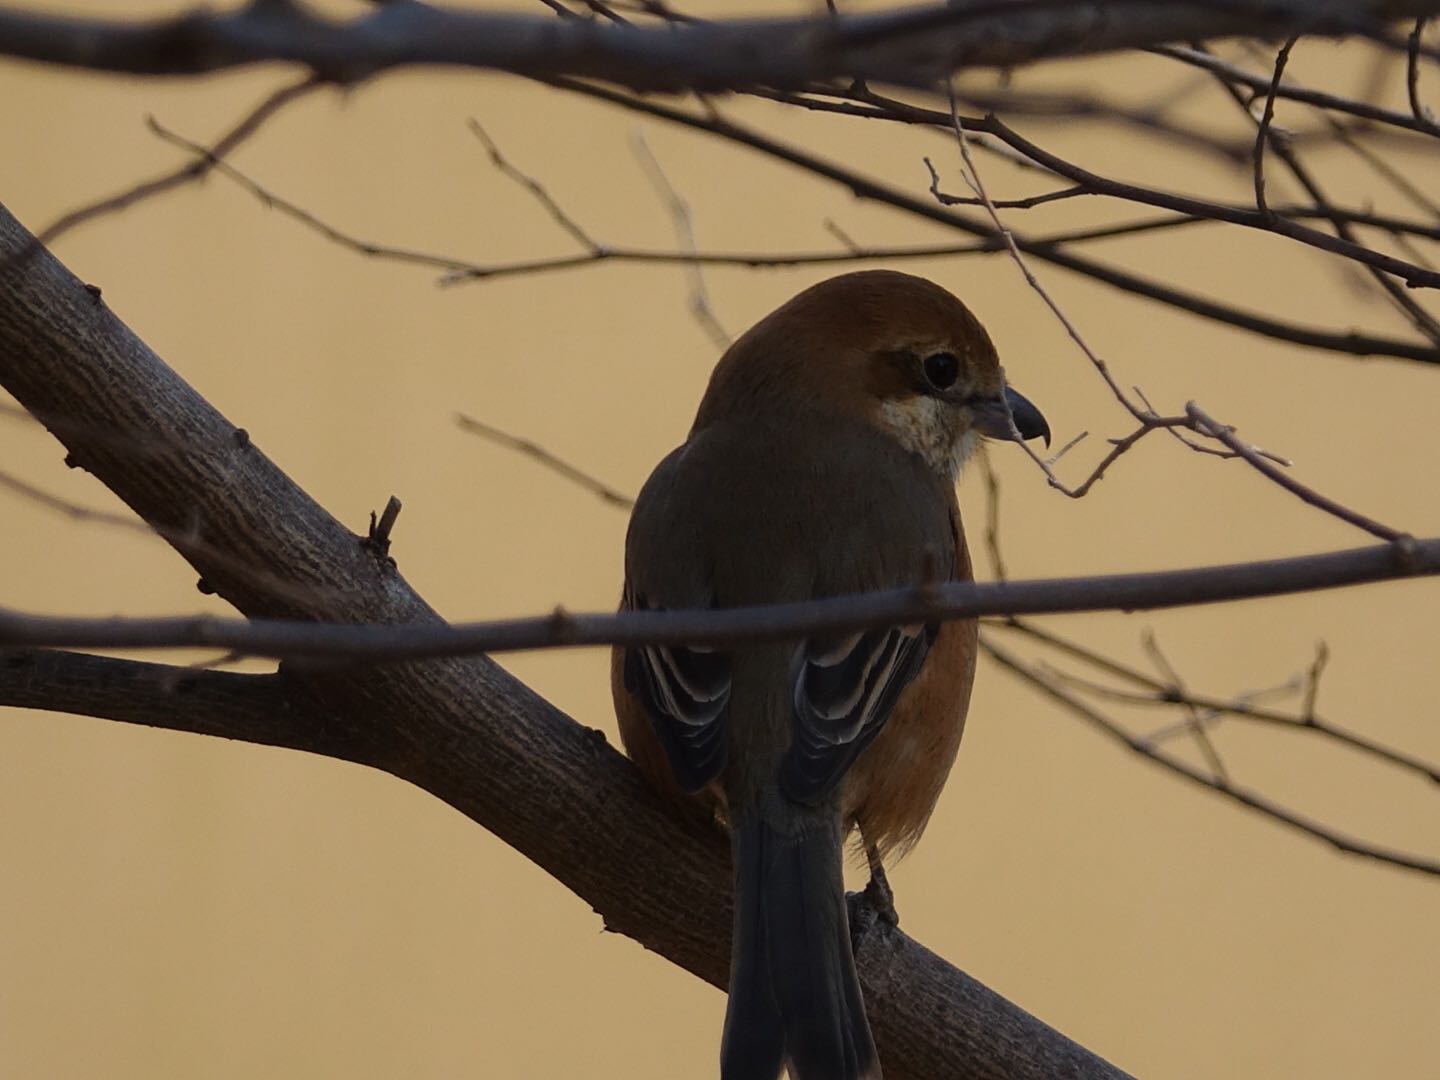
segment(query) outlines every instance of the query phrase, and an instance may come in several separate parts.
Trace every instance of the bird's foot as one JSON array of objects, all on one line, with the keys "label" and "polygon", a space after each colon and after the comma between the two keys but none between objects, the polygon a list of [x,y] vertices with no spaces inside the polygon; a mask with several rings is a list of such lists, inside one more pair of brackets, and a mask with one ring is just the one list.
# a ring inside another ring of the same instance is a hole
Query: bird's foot
[{"label": "bird's foot", "polygon": [[894,901],[894,892],[889,882],[878,856],[872,854],[869,860],[870,870],[870,879],[864,890],[865,899],[881,920],[889,925],[899,927],[899,918]]}]

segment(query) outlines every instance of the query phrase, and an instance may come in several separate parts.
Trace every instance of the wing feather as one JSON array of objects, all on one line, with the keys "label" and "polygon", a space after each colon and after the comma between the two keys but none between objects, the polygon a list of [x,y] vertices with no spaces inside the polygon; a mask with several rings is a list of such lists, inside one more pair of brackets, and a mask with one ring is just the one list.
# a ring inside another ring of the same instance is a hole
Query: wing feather
[{"label": "wing feather", "polygon": [[918,675],[936,633],[933,627],[908,626],[874,629],[840,639],[808,641],[798,655],[793,684],[794,738],[781,767],[781,786],[790,799],[813,804],[830,792],[854,760],[883,727],[900,693]]},{"label": "wing feather", "polygon": [[[724,717],[731,690],[732,664],[728,654],[714,648],[694,646],[633,646],[625,650],[625,688],[641,701],[679,786],[690,794],[701,790],[717,778],[725,763]],[[627,596],[625,606],[633,610],[652,610],[641,596]]]}]

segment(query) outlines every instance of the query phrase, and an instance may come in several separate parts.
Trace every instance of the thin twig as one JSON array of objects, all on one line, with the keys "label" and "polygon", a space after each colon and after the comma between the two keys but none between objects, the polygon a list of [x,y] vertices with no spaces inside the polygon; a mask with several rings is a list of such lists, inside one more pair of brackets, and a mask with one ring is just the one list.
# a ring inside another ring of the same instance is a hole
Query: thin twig
[{"label": "thin twig", "polygon": [[1328,663],[1329,657],[1328,645],[1321,640],[1317,645],[1315,657],[1307,673],[1305,684],[1305,693],[1301,710],[1301,714],[1305,724],[1312,727],[1316,725],[1315,709],[1321,675]]},{"label": "thin twig", "polygon": [[[1112,441],[1112,449],[1080,487],[1066,486],[1047,463],[1014,432],[1017,442],[1044,472],[1051,486],[1074,498],[1082,497],[1112,463],[1154,429],[1185,427],[1220,442],[1262,474],[1313,505],[1388,541],[1400,541],[1406,535],[1341,505],[1285,475],[1273,464],[1280,458],[1239,441],[1230,429],[1217,423],[1193,402],[1188,404],[1185,419],[1159,417],[1142,394],[1137,393],[1144,406],[1133,403],[1113,377],[1104,361],[1090,348],[1076,327],[1041,285],[989,199],[968,146],[966,129],[958,117],[953,92],[950,97],[952,124],[964,164],[963,179],[986,208],[994,227],[1029,286],[1041,297],[1123,407],[1141,424],[1127,437]],[[939,175],[928,158],[924,161],[931,174],[931,191],[938,189]],[[1257,174],[1256,198],[1263,202],[1263,174]],[[1285,64],[1277,60],[1277,82]],[[1285,160],[1298,170],[1298,164],[1286,153]],[[1307,185],[1323,206],[1315,188]],[[1186,446],[1200,449],[1182,438]]]},{"label": "thin twig", "polygon": [[1342,505],[1301,483],[1279,469],[1260,452],[1237,437],[1233,429],[1216,421],[1196,404],[1192,401],[1186,405],[1187,415],[1199,425],[1196,430],[1224,444],[1258,472],[1308,504],[1382,539],[1394,542],[1404,541],[1410,534],[1382,523]]},{"label": "thin twig", "polygon": [[[1395,268],[1386,266],[1383,259],[1361,259],[1373,280],[1418,331],[1436,345],[1440,347],[1440,323],[1409,293],[1419,279],[1404,273],[1399,274],[1403,284],[1391,276]],[[1328,196],[1292,147],[1272,134],[1267,143],[1271,150],[1284,164],[1318,209],[1329,210],[1332,205]],[[1222,76],[1217,76],[1220,87],[1247,116],[1258,125],[1247,99],[1239,90]],[[1339,242],[1354,247],[1361,247],[1348,223],[1341,216],[1330,216],[1330,225]],[[1288,233],[1300,227],[1269,215],[1278,229]],[[1324,235],[1307,228],[1305,232]],[[1316,246],[1324,246],[1319,240]]]},{"label": "thin twig", "polygon": [[57,496],[6,471],[0,471],[0,485],[29,500],[76,521],[104,524],[152,536],[157,534],[148,524],[131,517],[94,509]]},{"label": "thin twig", "polygon": [[690,257],[686,268],[691,281],[689,307],[691,313],[716,348],[723,350],[730,346],[732,338],[714,314],[701,266],[695,258],[696,248],[691,210],[688,204],[669,180],[642,133],[638,131],[632,133],[632,147],[650,182],[669,210],[680,248]]},{"label": "thin twig", "polygon": [[291,620],[228,620],[205,617],[119,618],[104,619],[56,617],[0,609],[0,645],[87,648],[225,647],[255,655],[385,661],[578,646],[655,644],[730,645],[743,641],[773,641],[855,631],[915,622],[997,615],[1149,610],[1290,594],[1375,582],[1440,575],[1440,537],[1280,559],[1156,572],[989,583],[954,582],[759,607],[552,615],[466,624],[333,625]]},{"label": "thin twig", "polygon": [[1253,151],[1254,190],[1257,209],[1268,215],[1270,211],[1266,201],[1264,167],[1265,149],[1270,139],[1277,91],[1281,83],[1284,70],[1292,50],[1298,40],[1298,36],[1291,36],[1277,52],[1272,80],[1266,95],[1263,114],[1258,125]]},{"label": "thin twig", "polygon": [[[1423,188],[1403,172],[1370,149],[1350,131],[1341,125],[1332,123],[1332,133],[1337,140],[1392,186],[1421,211],[1440,222],[1440,204]],[[1371,224],[1331,209],[1326,215],[1333,220],[1338,215],[1351,224]],[[1391,232],[1396,232],[1378,221],[1372,223]],[[1415,235],[1428,235],[1423,232]]]},{"label": "thin twig", "polygon": [[1127,731],[1120,724],[1096,710],[1038,670],[982,634],[981,647],[996,661],[1112,739],[1144,758],[1179,776],[1291,828],[1321,840],[1342,852],[1362,856],[1397,867],[1440,877],[1440,861],[1367,842],[1345,834],[1317,820],[1291,810],[1251,790],[1207,774]]},{"label": "thin twig", "polygon": [[[1291,324],[1182,291],[1056,247],[1037,244],[1034,237],[1015,237],[1016,244],[1026,253],[1125,291],[1180,308],[1202,317],[1237,326],[1262,335],[1353,355],[1381,354],[1440,364],[1440,351],[1432,345],[1381,338],[1354,332],[1337,334]],[[812,174],[844,186],[858,197],[884,203],[915,216],[977,236],[987,237],[993,230],[864,175],[730,121],[698,116],[653,100],[572,79],[553,78],[544,83],[721,137],[787,162]],[[986,122],[998,132],[1004,125],[991,117]],[[1246,211],[1255,221],[1262,217],[1254,209]],[[1019,138],[1009,131],[1006,139]]]},{"label": "thin twig", "polygon": [[[1039,206],[1080,196],[1090,196],[1096,193],[1080,185],[1073,185],[1066,188],[1029,197],[1006,200],[992,200],[991,205],[998,209],[1031,209]],[[978,196],[960,196],[944,193],[938,189],[938,178],[932,174],[931,192],[942,205],[984,206],[986,201]]]},{"label": "thin twig", "polygon": [[[227,162],[215,158],[212,163],[213,168],[249,192],[267,208],[279,211],[335,243],[363,255],[381,257],[448,271],[465,271],[476,269],[468,262],[416,250],[361,240],[325,222],[306,210],[263,187]],[[161,139],[199,155],[209,154],[205,148],[152,120],[150,129]],[[573,263],[587,262],[590,256],[573,256],[568,260]]]},{"label": "thin twig", "polygon": [[1419,57],[1423,34],[1430,16],[1420,16],[1416,20],[1407,42],[1407,95],[1413,117],[1429,129],[1435,130],[1434,117],[1421,100],[1419,93]]},{"label": "thin twig", "polygon": [[[388,258],[448,271],[442,283],[589,267],[604,261],[742,266],[753,268],[981,254],[994,250],[994,242],[866,248],[836,252],[752,253],[693,253],[611,248],[585,254],[484,265],[461,259],[359,239],[321,220],[317,216],[269,190],[227,164],[219,163],[216,169],[250,191],[257,199],[336,243],[367,256]],[[1212,319],[1285,340],[1352,354],[1382,354],[1440,363],[1434,349],[1357,333],[1335,334],[1281,322],[1154,283],[1063,251],[1065,244],[1205,221],[1211,219],[1180,217],[1017,240],[1021,247],[1042,258],[1124,289]],[[596,87],[574,84],[563,87],[688,125],[701,127],[770,152],[778,153],[778,145],[748,133],[743,135],[731,122],[708,122]],[[928,217],[916,203],[851,174],[844,176],[812,159],[787,150],[782,156],[860,190],[870,197]],[[1349,220],[1422,235],[1440,233],[1440,229],[1363,211],[1335,211]],[[157,135],[202,155],[203,148],[156,125]],[[1221,222],[1245,210],[1222,207]],[[1286,208],[1281,216],[1297,216],[1296,208]],[[946,218],[942,223],[966,227],[961,222]],[[1330,217],[1309,209],[1298,213]]]},{"label": "thin twig", "polygon": [[[306,95],[321,85],[321,80],[313,75],[271,93],[207,150],[192,143],[188,148],[197,156],[178,168],[66,213],[36,235],[35,244],[49,247],[63,235],[87,221],[123,210],[144,200],[202,178],[219,164],[223,158],[258,131],[262,125],[288,104]],[[146,118],[152,129],[158,125],[153,118]]]},{"label": "thin twig", "polygon": [[[1176,700],[1181,703],[1187,715],[1182,728],[1190,735],[1208,764],[1215,779],[1228,787],[1230,777],[1218,750],[1209,735],[1196,707],[1187,700],[1187,691],[1178,670],[1172,665],[1161,649],[1157,638],[1152,629],[1147,629],[1142,636],[1142,644],[1162,674],[1169,681],[1169,689]],[[1158,740],[1151,736],[1152,743]]]},{"label": "thin twig", "polygon": [[985,541],[994,579],[1001,581],[1007,580],[1008,576],[1000,544],[1000,516],[1001,494],[1000,481],[988,448],[982,445],[979,458],[985,482],[986,496],[986,516]]},{"label": "thin twig", "polygon": [[1304,685],[1308,694],[1323,667],[1320,652],[1303,679],[1291,678],[1279,687],[1227,698],[1188,691],[1178,700],[1174,688],[1133,667],[1023,618],[984,619],[985,627],[1019,633],[1053,650],[1140,688],[1136,691],[1122,690],[1045,665],[1056,677],[1096,695],[1129,704],[1163,708],[1185,705],[1214,714],[1222,714],[1253,722],[1308,732],[1355,752],[1413,772],[1440,785],[1440,766],[1393,749],[1318,716],[1304,702],[1297,715],[1264,708],[1256,704],[1264,697]]},{"label": "thin twig", "polygon": [[[1325,110],[1355,116],[1370,122],[1429,135],[1440,135],[1440,127],[1410,115],[1381,107],[1357,97],[1353,98],[1285,83],[1275,88],[1276,97],[1312,105]],[[1232,82],[1244,85],[1254,91],[1265,92],[1272,81],[1269,76],[1245,70],[1211,53],[1176,45],[1163,45],[1143,50],[1221,75]]]},{"label": "thin twig", "polygon": [[528,457],[550,470],[577,484],[606,502],[624,509],[632,509],[635,502],[632,498],[566,461],[532,440],[513,435],[465,414],[456,414],[456,422],[461,428]]},{"label": "thin twig", "polygon": [[493,165],[504,175],[526,189],[545,209],[551,218],[583,248],[592,252],[603,249],[603,245],[594,240],[573,217],[566,212],[536,178],[518,169],[503,155],[498,146],[475,117],[468,120],[468,127],[482,143]]},{"label": "thin twig", "polygon": [[[986,209],[996,233],[1020,270],[1025,282],[1042,300],[1086,358],[1117,400],[1139,423],[1139,427],[1127,437],[1112,441],[1112,449],[1080,485],[1073,487],[1061,482],[1051,463],[1045,460],[1014,432],[1017,442],[1031,459],[1041,468],[1051,486],[1072,498],[1081,498],[1104,476],[1110,465],[1152,431],[1162,428],[1191,423],[1188,419],[1159,417],[1146,403],[1143,407],[1130,400],[1112,374],[1106,362],[1091,349],[1075,325],[1040,283],[1029,267],[1011,232],[1003,223],[985,188],[969,149],[967,132],[955,109],[953,92],[950,99],[953,128],[965,167],[961,176]],[[938,174],[927,157],[925,163],[932,179],[931,190],[938,188]]]}]

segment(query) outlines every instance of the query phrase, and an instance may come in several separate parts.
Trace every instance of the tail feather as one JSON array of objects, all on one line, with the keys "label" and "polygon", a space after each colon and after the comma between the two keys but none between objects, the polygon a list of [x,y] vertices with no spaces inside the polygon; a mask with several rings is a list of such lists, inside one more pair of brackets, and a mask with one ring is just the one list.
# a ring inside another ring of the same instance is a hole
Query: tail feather
[{"label": "tail feather", "polygon": [[730,992],[722,1050],[722,1080],[775,1080],[783,1063],[789,1065],[794,1080],[878,1080],[880,1072],[854,965],[844,898],[839,821],[818,814],[798,832],[782,831],[761,820],[742,821],[733,832],[736,907]]},{"label": "tail feather", "polygon": [[784,1061],[785,1040],[781,1010],[770,980],[768,932],[763,890],[768,876],[765,868],[772,857],[774,834],[759,824],[737,828],[732,836],[735,889],[735,904],[729,996],[722,1042],[721,1067],[722,1080],[776,1080]]}]

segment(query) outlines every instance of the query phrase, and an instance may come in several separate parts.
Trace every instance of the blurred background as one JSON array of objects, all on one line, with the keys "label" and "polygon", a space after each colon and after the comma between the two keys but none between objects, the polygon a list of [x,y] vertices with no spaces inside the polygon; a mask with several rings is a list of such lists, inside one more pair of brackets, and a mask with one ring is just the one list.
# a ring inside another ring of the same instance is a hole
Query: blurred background
[{"label": "blurred background", "polygon": [[[621,936],[540,870],[437,800],[381,773],[294,753],[65,716],[0,709],[0,1072],[12,1077],[677,1077],[713,1074],[724,995]],[[67,234],[55,250],[149,344],[337,517],[358,531],[392,493],[404,500],[392,550],[409,581],[451,620],[612,607],[619,593],[625,515],[527,459],[459,429],[457,411],[535,441],[629,493],[684,435],[719,349],[690,311],[696,280],[685,268],[622,263],[437,288],[437,272],[344,250],[218,175]],[[982,665],[962,755],[924,841],[891,875],[904,930],[974,976],[1123,1068],[1146,1078],[1428,1076],[1440,1052],[1440,881],[1335,852],[1140,761],[990,662]],[[676,225],[635,144],[640,138],[688,205],[699,249],[784,252],[838,247],[827,219],[860,244],[945,242],[950,234],[708,137],[498,75],[408,70],[344,92],[326,90],[285,109],[232,159],[253,180],[357,238],[491,263],[577,250],[531,195],[493,167],[467,123],[473,118],[599,242],[674,249]],[[1420,536],[1440,533],[1435,484],[1440,373],[1415,362],[1348,358],[1264,340],[1037,265],[1043,283],[1126,387],[1136,383],[1163,413],[1193,399],[1248,438],[1295,461],[1294,475],[1346,504]],[[1193,690],[1230,698],[1303,675],[1320,640],[1331,650],[1317,702],[1326,717],[1432,762],[1438,760],[1436,583],[1421,581],[1160,614],[1051,617],[1043,624],[1153,673],[1147,630]],[[1068,576],[1219,563],[1359,546],[1369,538],[1301,504],[1249,470],[1152,437],[1081,501],[1059,495],[1013,447],[990,451],[1002,487],[1002,549],[1012,577]],[[164,83],[0,62],[0,200],[30,228],[185,160],[146,129],[146,117],[207,143],[292,74],[269,69]],[[96,616],[226,611],[158,537],[65,515],[0,490],[0,606]],[[1410,328],[1343,263],[1257,232],[1204,226],[1104,242],[1093,251],[1110,262],[1299,322],[1404,335]],[[992,333],[1012,381],[1044,409],[1060,441],[1091,432],[1056,468],[1077,481],[1131,424],[1008,257],[991,254],[893,265],[937,280],[965,299]],[[1440,856],[1440,790],[1298,734],[1226,721],[1212,732],[1234,782],[1372,842]],[[923,195],[930,155],[949,191],[963,191],[956,145],[941,134],[727,98],[725,114]],[[1252,199],[1250,169],[1112,124],[1013,117],[1022,133],[1100,173],[1239,203]],[[1125,55],[1019,70],[1014,88],[1089,92],[1140,105],[1182,88],[1182,115],[1240,142],[1254,124],[1202,76],[1157,56]],[[126,511],[37,425],[0,415],[0,467],[51,493],[105,512]],[[504,664],[576,718],[615,737],[602,650],[502,657]],[[709,309],[731,335],[839,267],[705,270]],[[1295,79],[1355,89],[1371,72],[1368,48],[1303,41],[1291,61]],[[1361,160],[1339,148],[1314,152],[1337,202],[1383,206],[1391,197]],[[1076,199],[1006,217],[1035,232],[1138,216]],[[982,176],[996,199],[1038,194],[1055,182],[981,155]],[[973,468],[960,493],[982,574],[986,487]],[[1421,190],[1437,191],[1437,158],[1387,146],[1387,155]],[[1391,105],[1403,103],[1403,61],[1370,90]],[[1174,718],[1153,710],[1114,713],[1145,733]],[[119,15],[116,4],[71,0],[66,10]],[[1305,109],[1281,101],[1275,123],[1303,122]],[[127,3],[125,15],[177,10],[179,5]],[[1275,170],[1271,199],[1296,192]]]}]

